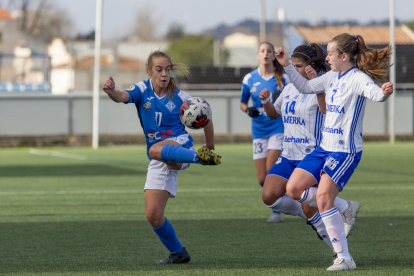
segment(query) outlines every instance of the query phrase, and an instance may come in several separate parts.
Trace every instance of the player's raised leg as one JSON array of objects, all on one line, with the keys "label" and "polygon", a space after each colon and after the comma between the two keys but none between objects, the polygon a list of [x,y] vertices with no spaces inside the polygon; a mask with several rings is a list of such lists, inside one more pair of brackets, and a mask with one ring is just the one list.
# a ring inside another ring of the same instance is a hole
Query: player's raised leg
[{"label": "player's raised leg", "polygon": [[161,161],[166,161],[178,163],[198,163],[204,165],[217,165],[221,163],[221,156],[214,153],[210,150],[206,148],[199,149],[198,152],[184,147],[177,142],[170,140],[164,140],[151,146],[148,153],[149,153],[150,158]]}]

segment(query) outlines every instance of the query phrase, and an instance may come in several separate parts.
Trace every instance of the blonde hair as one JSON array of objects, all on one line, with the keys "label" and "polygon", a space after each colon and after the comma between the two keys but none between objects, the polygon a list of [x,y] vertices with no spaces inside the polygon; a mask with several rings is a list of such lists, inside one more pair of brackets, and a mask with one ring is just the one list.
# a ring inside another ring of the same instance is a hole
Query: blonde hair
[{"label": "blonde hair", "polygon": [[336,43],[338,52],[340,54],[345,53],[350,56],[350,61],[359,69],[372,78],[376,82],[381,82],[386,81],[387,69],[393,65],[389,63],[393,50],[391,46],[386,47],[381,49],[376,49],[368,48],[365,43],[363,38],[359,35],[351,35],[347,33],[343,33],[333,38],[332,41]]},{"label": "blonde hair", "polygon": [[[189,68],[184,64],[180,63],[173,63],[171,57],[167,54],[161,51],[155,51],[150,53],[146,66],[147,66],[147,70],[151,71],[153,66],[153,59],[156,58],[163,57],[167,59],[170,63],[171,65],[171,71],[177,74],[177,76],[183,76],[188,78],[191,76]],[[168,97],[171,97],[173,93],[177,88],[180,89],[180,83],[178,79],[173,76],[170,76],[170,79],[168,84],[167,85],[167,93]]]}]

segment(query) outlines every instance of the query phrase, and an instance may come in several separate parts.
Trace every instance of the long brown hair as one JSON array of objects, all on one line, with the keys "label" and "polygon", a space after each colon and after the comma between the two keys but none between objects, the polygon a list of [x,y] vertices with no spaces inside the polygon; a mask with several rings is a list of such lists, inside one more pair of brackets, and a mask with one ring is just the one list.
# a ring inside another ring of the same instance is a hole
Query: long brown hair
[{"label": "long brown hair", "polygon": [[[179,63],[173,63],[171,57],[167,54],[165,52],[159,51],[155,51],[150,53],[146,66],[147,66],[147,70],[151,71],[153,66],[153,59],[155,58],[162,57],[167,58],[171,65],[171,71],[179,76],[183,76],[189,78],[191,74],[189,69],[185,64]],[[173,92],[178,88],[180,88],[180,83],[178,79],[176,78],[171,74],[169,82],[167,85],[167,87],[166,91],[168,95],[168,97],[171,97]]]},{"label": "long brown hair", "polygon": [[391,45],[381,49],[376,49],[368,48],[365,43],[361,35],[351,35],[347,33],[343,33],[333,38],[332,41],[336,43],[338,52],[339,54],[346,53],[350,56],[350,61],[359,69],[372,78],[376,82],[381,82],[385,81],[387,73],[387,69],[393,65],[389,63],[393,49],[392,49]]},{"label": "long brown hair", "polygon": [[311,43],[313,44],[309,44],[301,45],[295,48],[292,57],[302,59],[307,65],[311,65],[314,70],[318,73],[316,74],[322,74],[327,72],[331,69],[330,68],[329,64],[327,63],[325,59],[327,55],[319,45],[315,43]]},{"label": "long brown hair", "polygon": [[[276,78],[279,91],[281,90],[284,85],[283,80],[283,73],[285,73],[283,66],[278,62],[276,58],[273,60],[274,72],[275,78]],[[259,50],[261,45],[266,44],[270,46],[272,49],[274,55],[275,53],[274,45],[269,42],[263,42],[259,44]]]}]

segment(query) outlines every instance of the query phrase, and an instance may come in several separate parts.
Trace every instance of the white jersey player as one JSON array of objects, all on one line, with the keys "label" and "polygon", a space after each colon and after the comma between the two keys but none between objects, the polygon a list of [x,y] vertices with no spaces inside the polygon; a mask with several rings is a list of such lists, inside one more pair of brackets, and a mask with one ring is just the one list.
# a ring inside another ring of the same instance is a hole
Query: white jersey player
[{"label": "white jersey player", "polygon": [[[270,119],[275,119],[281,116],[284,126],[283,150],[282,155],[270,170],[266,178],[262,194],[264,203],[269,207],[283,213],[304,218],[318,232],[318,236],[322,239],[332,248],[332,244],[326,232],[326,230],[316,207],[311,207],[307,205],[301,205],[285,194],[288,180],[294,170],[303,158],[314,150],[320,144],[322,136],[322,127],[324,120],[325,106],[324,95],[310,95],[302,94],[295,88],[293,84],[288,84],[283,91],[272,107],[269,99],[270,95],[270,91],[264,89],[259,96],[263,103],[266,112]],[[292,60],[295,68],[301,76],[307,79],[316,78],[317,73],[322,74],[331,69],[325,61],[326,53],[316,44],[298,46],[292,55]],[[344,213],[349,207],[348,202],[337,197],[334,204]],[[309,76],[305,71],[306,64],[311,64],[315,70]],[[320,177],[320,172],[315,172],[314,176],[316,185],[319,181]],[[317,105],[320,100],[321,106]]]},{"label": "white jersey player", "polygon": [[[334,204],[335,197],[344,187],[358,165],[362,155],[362,123],[366,101],[366,97],[375,101],[385,101],[393,92],[393,84],[388,82],[379,87],[374,82],[384,80],[392,51],[390,47],[378,50],[367,48],[362,37],[348,34],[342,34],[333,38],[328,45],[328,55],[326,59],[331,66],[333,72],[309,81],[300,76],[290,64],[286,54],[282,49],[278,49],[276,53],[277,60],[285,67],[286,72],[297,89],[302,93],[313,93],[317,94],[326,91],[325,99],[327,112],[323,129],[323,139],[321,145],[310,154],[306,156],[293,173],[287,184],[287,192],[290,197],[311,206],[318,206],[320,213],[337,256],[334,262],[327,270],[349,270],[356,269],[356,264],[349,254],[343,219]],[[361,206],[351,204],[350,209],[354,210],[350,215],[350,221],[354,219]],[[315,181],[314,175],[318,170],[322,175],[317,189],[312,187]]]}]

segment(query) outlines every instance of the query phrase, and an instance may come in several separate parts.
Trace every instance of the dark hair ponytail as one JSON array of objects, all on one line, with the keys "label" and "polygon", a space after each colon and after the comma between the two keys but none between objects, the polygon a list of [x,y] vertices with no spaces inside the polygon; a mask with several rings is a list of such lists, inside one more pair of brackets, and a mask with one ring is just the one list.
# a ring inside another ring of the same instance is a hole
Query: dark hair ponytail
[{"label": "dark hair ponytail", "polygon": [[385,81],[387,73],[387,69],[393,65],[389,63],[393,50],[391,46],[388,46],[382,49],[376,49],[368,48],[365,43],[363,38],[359,35],[351,35],[347,33],[343,33],[333,38],[332,41],[336,43],[338,52],[340,54],[345,53],[350,56],[350,61],[356,65],[356,67],[372,78],[376,82],[381,81],[379,82]]},{"label": "dark hair ponytail", "polygon": [[305,61],[307,65],[311,65],[314,70],[318,73],[316,74],[322,74],[327,72],[331,69],[330,68],[329,64],[326,62],[325,57],[326,59],[326,54],[323,50],[318,44],[314,43],[311,44],[301,45],[295,48],[294,53],[293,51],[292,57],[299,58]]}]

